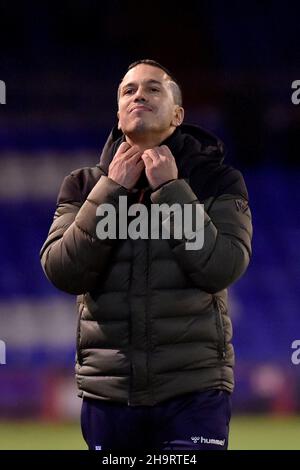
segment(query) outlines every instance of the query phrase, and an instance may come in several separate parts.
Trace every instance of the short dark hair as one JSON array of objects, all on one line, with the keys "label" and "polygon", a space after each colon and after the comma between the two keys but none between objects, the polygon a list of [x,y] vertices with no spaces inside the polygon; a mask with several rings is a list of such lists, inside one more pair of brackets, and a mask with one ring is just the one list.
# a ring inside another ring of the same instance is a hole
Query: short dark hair
[{"label": "short dark hair", "polygon": [[[170,71],[165,67],[156,61],[151,59],[140,59],[130,64],[127,69],[126,73],[133,68],[140,64],[144,64],[151,65],[151,66],[159,68],[165,72],[170,78],[174,85],[172,87],[172,92],[174,100],[177,105],[182,106],[182,92],[181,87],[178,81]],[[118,93],[118,100],[119,98],[119,92],[120,88],[119,86]]]}]

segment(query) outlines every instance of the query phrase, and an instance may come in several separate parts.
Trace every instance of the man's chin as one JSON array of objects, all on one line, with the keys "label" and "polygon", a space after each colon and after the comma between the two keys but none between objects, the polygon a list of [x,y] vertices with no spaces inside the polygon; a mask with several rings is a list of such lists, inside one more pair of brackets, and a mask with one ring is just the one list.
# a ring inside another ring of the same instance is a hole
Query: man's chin
[{"label": "man's chin", "polygon": [[123,131],[125,133],[123,134],[132,135],[138,134],[138,135],[150,132],[152,130],[152,126],[144,122],[141,121],[139,122],[134,123],[134,125],[126,127]]}]

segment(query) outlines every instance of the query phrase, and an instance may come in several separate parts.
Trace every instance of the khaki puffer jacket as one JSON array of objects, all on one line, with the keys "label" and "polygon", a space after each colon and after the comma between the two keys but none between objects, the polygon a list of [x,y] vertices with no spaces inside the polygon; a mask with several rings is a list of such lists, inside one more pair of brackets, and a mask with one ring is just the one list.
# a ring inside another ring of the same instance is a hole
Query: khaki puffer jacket
[{"label": "khaki puffer jacket", "polygon": [[[126,403],[131,406],[144,405],[151,406],[181,394],[215,388],[232,392],[234,384],[233,370],[234,354],[231,342],[232,332],[227,303],[227,288],[245,272],[251,255],[252,226],[247,191],[241,172],[223,163],[224,157],[223,145],[216,137],[197,126],[183,124],[163,143],[169,146],[176,160],[180,177],[152,193],[144,173],[131,193],[108,177],[108,166],[124,137],[115,127],[104,146],[99,165],[74,171],[64,179],[59,195],[53,222],[40,254],[43,268],[48,278],[59,290],[78,295],[77,301],[79,314],[77,337],[76,376],[80,396]],[[197,250],[186,250],[186,238],[177,239],[174,235],[174,221],[171,216],[171,239],[98,239],[95,228],[101,217],[96,214],[97,206],[106,203],[113,204],[118,216],[119,196],[126,196],[128,206],[141,200],[148,208],[154,203],[204,205],[204,246]]]}]

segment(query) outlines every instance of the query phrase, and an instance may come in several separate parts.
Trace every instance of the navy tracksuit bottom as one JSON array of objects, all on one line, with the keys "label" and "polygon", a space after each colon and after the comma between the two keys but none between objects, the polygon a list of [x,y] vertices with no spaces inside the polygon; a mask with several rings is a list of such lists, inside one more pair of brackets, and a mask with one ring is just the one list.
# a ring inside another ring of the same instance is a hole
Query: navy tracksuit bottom
[{"label": "navy tracksuit bottom", "polygon": [[106,451],[117,450],[153,451],[192,450],[226,450],[228,446],[229,423],[231,416],[231,397],[228,392],[217,390],[190,393],[166,400],[155,406],[129,406],[115,402],[87,398],[83,399],[81,414],[81,425],[83,436],[90,450],[102,450]]}]

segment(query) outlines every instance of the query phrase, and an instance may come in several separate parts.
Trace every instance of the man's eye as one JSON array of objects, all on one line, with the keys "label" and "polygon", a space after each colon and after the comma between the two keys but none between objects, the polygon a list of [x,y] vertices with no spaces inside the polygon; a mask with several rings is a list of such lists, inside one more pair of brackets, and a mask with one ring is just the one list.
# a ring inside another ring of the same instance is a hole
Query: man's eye
[{"label": "man's eye", "polygon": [[133,91],[133,89],[128,89],[124,91],[124,94],[131,94]]},{"label": "man's eye", "polygon": [[151,88],[151,91],[157,92],[161,91],[159,89],[155,88]]}]

